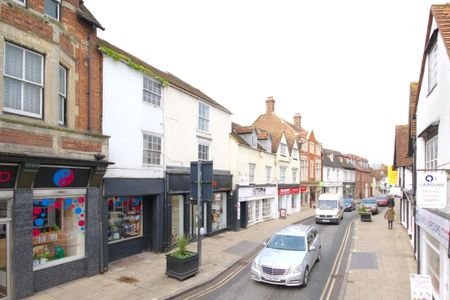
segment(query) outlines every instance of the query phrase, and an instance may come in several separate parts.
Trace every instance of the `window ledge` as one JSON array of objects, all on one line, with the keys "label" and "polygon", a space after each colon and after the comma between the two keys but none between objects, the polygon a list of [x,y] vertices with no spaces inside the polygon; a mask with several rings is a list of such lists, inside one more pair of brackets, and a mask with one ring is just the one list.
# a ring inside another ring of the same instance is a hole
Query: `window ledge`
[{"label": "window ledge", "polygon": [[41,270],[46,268],[55,266],[60,265],[66,263],[72,262],[77,260],[81,260],[86,258],[86,256],[71,256],[73,257],[69,257],[56,260],[49,262],[43,265],[41,265],[33,266],[33,271],[36,271]]}]

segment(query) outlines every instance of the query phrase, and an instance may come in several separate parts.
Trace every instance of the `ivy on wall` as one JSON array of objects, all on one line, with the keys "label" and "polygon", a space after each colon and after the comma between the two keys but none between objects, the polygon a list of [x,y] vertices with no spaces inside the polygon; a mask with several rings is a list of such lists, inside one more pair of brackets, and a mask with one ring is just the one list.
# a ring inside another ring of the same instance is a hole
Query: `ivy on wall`
[{"label": "ivy on wall", "polygon": [[130,67],[151,77],[159,81],[164,87],[168,86],[168,81],[162,77],[157,75],[151,70],[150,69],[136,63],[130,59],[130,58],[107,47],[102,46],[98,48],[100,49],[99,50],[106,55],[117,61],[121,60],[128,64]]}]

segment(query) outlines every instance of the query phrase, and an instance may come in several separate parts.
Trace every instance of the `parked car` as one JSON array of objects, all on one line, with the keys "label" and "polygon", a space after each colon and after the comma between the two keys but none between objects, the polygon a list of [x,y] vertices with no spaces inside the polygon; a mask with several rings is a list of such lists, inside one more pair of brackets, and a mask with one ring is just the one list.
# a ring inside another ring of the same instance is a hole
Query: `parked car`
[{"label": "parked car", "polygon": [[320,261],[321,255],[321,244],[318,230],[313,225],[290,225],[280,230],[271,237],[253,261],[251,269],[251,278],[256,281],[261,282],[278,285],[293,286],[307,286],[309,279],[309,274],[316,261]]},{"label": "parked car", "polygon": [[370,211],[374,215],[379,213],[378,208],[377,201],[373,198],[364,198],[366,199],[362,199],[359,205],[362,206],[362,205],[366,207],[366,209]]},{"label": "parked car", "polygon": [[348,198],[346,199],[344,199],[344,211],[350,211],[350,212],[356,209],[356,203],[352,200],[354,199]]},{"label": "parked car", "polygon": [[389,201],[388,200],[388,196],[386,195],[377,195],[379,196],[375,197],[376,202],[379,207],[384,207],[388,206]]}]

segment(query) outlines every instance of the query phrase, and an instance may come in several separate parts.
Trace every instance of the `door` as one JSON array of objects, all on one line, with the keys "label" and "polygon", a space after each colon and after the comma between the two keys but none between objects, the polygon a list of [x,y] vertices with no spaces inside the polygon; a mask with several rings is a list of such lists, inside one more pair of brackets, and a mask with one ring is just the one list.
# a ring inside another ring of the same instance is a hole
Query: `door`
[{"label": "door", "polygon": [[10,240],[10,236],[9,232],[10,222],[8,221],[0,221],[0,299],[9,299],[10,293],[10,288],[9,290],[10,282]]}]

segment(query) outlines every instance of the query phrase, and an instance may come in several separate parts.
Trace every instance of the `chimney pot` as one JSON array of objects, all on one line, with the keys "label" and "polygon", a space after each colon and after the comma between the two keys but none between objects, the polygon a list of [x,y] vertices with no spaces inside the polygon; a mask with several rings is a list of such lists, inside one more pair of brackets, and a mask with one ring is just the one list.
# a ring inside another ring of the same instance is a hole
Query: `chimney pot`
[{"label": "chimney pot", "polygon": [[294,125],[300,128],[301,128],[301,117],[300,113],[295,113],[294,118]]},{"label": "chimney pot", "polygon": [[270,95],[266,101],[266,112],[267,114],[274,113],[275,103],[275,101],[272,96],[271,97]]}]

